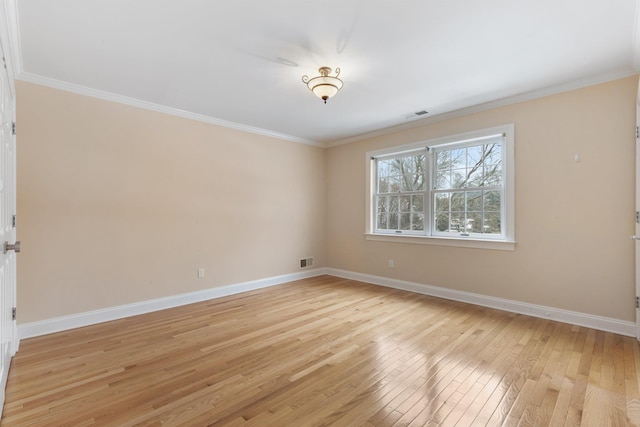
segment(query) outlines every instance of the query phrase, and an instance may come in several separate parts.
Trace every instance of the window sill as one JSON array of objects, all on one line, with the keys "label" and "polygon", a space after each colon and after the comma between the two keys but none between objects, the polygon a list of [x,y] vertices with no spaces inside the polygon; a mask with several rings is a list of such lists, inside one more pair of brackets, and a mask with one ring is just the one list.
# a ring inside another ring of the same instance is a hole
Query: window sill
[{"label": "window sill", "polygon": [[481,249],[499,250],[508,251],[515,251],[515,241],[493,240],[484,240],[468,238],[435,237],[431,236],[401,235],[392,235],[365,233],[365,240],[375,241],[418,244],[441,246],[459,247]]}]

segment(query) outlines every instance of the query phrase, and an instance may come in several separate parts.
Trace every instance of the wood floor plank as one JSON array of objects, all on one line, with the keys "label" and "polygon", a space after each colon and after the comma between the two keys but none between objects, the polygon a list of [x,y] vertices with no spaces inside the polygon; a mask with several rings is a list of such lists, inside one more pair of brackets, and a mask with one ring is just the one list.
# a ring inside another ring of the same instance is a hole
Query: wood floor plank
[{"label": "wood floor plank", "polygon": [[634,338],[421,295],[329,276],[323,276],[23,341],[12,363],[1,426],[272,426],[377,426],[564,425],[571,426],[640,425],[640,346]]},{"label": "wood floor plank", "polygon": [[625,368],[625,387],[626,409],[627,416],[630,424],[640,425],[640,393],[639,380],[640,364],[638,364],[638,360],[639,349],[634,340],[625,336],[624,343],[624,349],[623,353]]}]

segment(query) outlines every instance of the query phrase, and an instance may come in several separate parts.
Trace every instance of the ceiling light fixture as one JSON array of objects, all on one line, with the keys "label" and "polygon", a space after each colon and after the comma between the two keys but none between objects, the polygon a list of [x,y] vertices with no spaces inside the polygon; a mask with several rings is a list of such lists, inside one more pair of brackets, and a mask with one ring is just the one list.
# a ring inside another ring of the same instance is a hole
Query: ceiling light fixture
[{"label": "ceiling light fixture", "polygon": [[307,75],[302,76],[302,81],[307,85],[309,89],[326,103],[327,99],[333,97],[342,87],[343,83],[338,77],[340,73],[340,68],[336,68],[335,73],[336,73],[335,77],[328,74],[332,71],[330,67],[322,67],[318,69],[321,75],[310,79]]}]

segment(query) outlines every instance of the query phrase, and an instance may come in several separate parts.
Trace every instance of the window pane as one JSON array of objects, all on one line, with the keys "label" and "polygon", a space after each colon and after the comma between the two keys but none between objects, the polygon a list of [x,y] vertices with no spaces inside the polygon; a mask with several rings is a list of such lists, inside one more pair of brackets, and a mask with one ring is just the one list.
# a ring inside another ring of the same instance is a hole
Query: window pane
[{"label": "window pane", "polygon": [[402,184],[401,191],[413,191],[414,189],[414,179],[415,175],[411,174],[404,174],[402,177]]},{"label": "window pane", "polygon": [[377,172],[379,177],[384,177],[388,176],[389,172],[389,165],[387,160],[379,160],[377,163]]},{"label": "window pane", "polygon": [[451,179],[450,177],[451,173],[449,169],[445,169],[447,170],[437,170],[436,175],[436,188],[439,189],[447,189],[451,188]]},{"label": "window pane", "polygon": [[398,173],[402,175],[406,173],[410,173],[411,171],[411,165],[410,158],[408,157],[401,157],[397,159],[398,171]]},{"label": "window pane", "polygon": [[388,182],[386,177],[380,177],[378,181],[378,193],[385,193],[389,192],[389,187]]},{"label": "window pane", "polygon": [[485,212],[484,219],[484,228],[482,232],[492,234],[501,234],[501,229],[500,212]]},{"label": "window pane", "polygon": [[412,222],[411,229],[414,230],[424,230],[424,215],[420,213],[413,213],[411,219],[412,217]]},{"label": "window pane", "polygon": [[426,165],[426,155],[422,153],[384,160],[377,161],[378,167],[378,193],[390,193],[403,192],[424,191],[426,187],[425,171]]},{"label": "window pane", "polygon": [[467,168],[470,169],[474,167],[479,164],[483,163],[483,145],[471,147],[467,147]]},{"label": "window pane", "polygon": [[400,215],[400,229],[403,230],[409,230],[411,227],[410,221],[411,217],[411,213],[403,213],[401,214]]},{"label": "window pane", "polygon": [[379,196],[377,199],[377,212],[380,213],[386,213],[388,210],[389,200],[388,196]]},{"label": "window pane", "polygon": [[418,212],[423,213],[424,211],[424,196],[420,195],[413,195],[412,198],[412,202],[411,211],[414,212]]},{"label": "window pane", "polygon": [[485,212],[489,211],[500,212],[501,210],[501,200],[500,191],[484,191],[484,208]]},{"label": "window pane", "polygon": [[450,193],[436,193],[435,198],[435,211],[438,212],[448,212],[449,210],[450,205],[449,201]]},{"label": "window pane", "polygon": [[398,210],[398,196],[387,196],[387,210],[391,212],[397,212]]},{"label": "window pane", "polygon": [[398,221],[398,214],[396,213],[391,213],[390,215],[389,213],[389,218],[388,229],[398,229],[399,226]]},{"label": "window pane", "polygon": [[435,156],[436,160],[436,169],[441,170],[448,170],[452,167],[450,167],[451,159],[451,155],[450,151],[438,151]]},{"label": "window pane", "polygon": [[388,212],[390,197],[388,196],[378,196],[377,201],[377,206],[376,208],[377,214],[376,218],[377,222],[377,229],[388,229],[388,216],[389,218]]},{"label": "window pane", "polygon": [[499,144],[490,144],[484,146],[485,152],[485,185],[489,185],[493,186],[502,185],[502,146]]},{"label": "window pane", "polygon": [[454,211],[464,211],[465,209],[465,193],[463,192],[453,192],[455,193],[451,193],[451,210]]},{"label": "window pane", "polygon": [[466,211],[482,211],[483,208],[482,193],[481,191],[471,191],[466,193],[467,198]]},{"label": "window pane", "polygon": [[389,162],[389,175],[401,175],[402,173],[401,164],[401,160],[399,159],[390,159]]},{"label": "window pane", "polygon": [[400,212],[410,212],[410,208],[411,204],[410,205],[411,196],[402,196],[400,197],[399,198],[399,208]]},{"label": "window pane", "polygon": [[435,217],[435,228],[436,230],[441,232],[448,231],[449,229],[449,214],[447,213],[438,213]]},{"label": "window pane", "polygon": [[389,192],[396,192],[400,191],[401,187],[401,176],[399,175],[392,175],[388,177],[389,185]]},{"label": "window pane", "polygon": [[388,214],[378,214],[377,217],[377,228],[380,229],[388,229]]},{"label": "window pane", "polygon": [[473,146],[445,151],[435,152],[436,162],[435,185],[436,189],[459,188],[469,188],[487,186],[502,186],[502,146],[498,143]]},{"label": "window pane", "polygon": [[413,189],[415,191],[424,191],[426,187],[425,175],[424,171],[421,171],[420,173],[414,176],[414,180]]},{"label": "window pane", "polygon": [[453,169],[451,172],[451,187],[449,188],[462,188],[465,186],[466,182],[466,173],[467,173],[466,169]]},{"label": "window pane", "polygon": [[455,232],[465,232],[465,216],[464,212],[452,212],[451,214],[450,227],[450,231]]},{"label": "window pane", "polygon": [[489,165],[494,165],[502,163],[502,148],[501,144],[490,144],[484,146],[486,151],[484,164]]},{"label": "window pane", "polygon": [[485,186],[498,186],[502,185],[502,171],[501,164],[494,165],[487,165],[485,168],[484,181],[485,179]]},{"label": "window pane", "polygon": [[450,161],[449,161],[451,169],[466,169],[466,149],[462,148],[463,149],[458,149],[450,150]]},{"label": "window pane", "polygon": [[467,175],[465,185],[465,187],[482,187],[484,184],[484,169],[481,163],[480,165],[475,165],[467,170]]},{"label": "window pane", "polygon": [[483,225],[483,220],[481,212],[468,212],[466,222],[466,231],[470,233],[482,233]]}]

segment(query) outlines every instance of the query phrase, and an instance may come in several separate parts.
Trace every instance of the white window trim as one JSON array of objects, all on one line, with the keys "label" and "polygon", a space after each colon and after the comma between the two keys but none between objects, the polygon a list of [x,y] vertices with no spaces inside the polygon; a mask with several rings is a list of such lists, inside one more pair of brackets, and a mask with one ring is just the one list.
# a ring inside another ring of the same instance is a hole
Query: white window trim
[{"label": "white window trim", "polygon": [[[480,130],[417,142],[405,145],[366,152],[366,207],[365,240],[447,246],[501,250],[515,250],[515,175],[514,167],[515,157],[515,130],[513,124],[509,124]],[[455,143],[459,143],[501,133],[505,135],[504,153],[505,165],[505,180],[504,184],[505,204],[504,208],[505,238],[501,239],[490,238],[482,239],[471,237],[458,237],[406,234],[401,235],[391,234],[374,233],[375,195],[375,181],[374,158],[401,152],[416,150],[422,147],[432,147]]]}]

